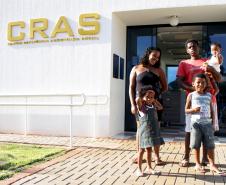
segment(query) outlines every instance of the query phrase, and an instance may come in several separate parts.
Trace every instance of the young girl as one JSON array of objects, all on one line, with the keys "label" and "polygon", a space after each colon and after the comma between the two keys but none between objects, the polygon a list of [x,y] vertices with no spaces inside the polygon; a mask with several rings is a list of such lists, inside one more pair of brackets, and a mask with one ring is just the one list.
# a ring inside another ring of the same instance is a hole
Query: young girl
[{"label": "young girl", "polygon": [[138,98],[136,99],[136,103],[138,107],[138,117],[139,123],[137,132],[139,145],[138,160],[138,168],[136,172],[137,177],[138,176],[143,176],[142,165],[142,163],[143,155],[146,148],[147,156],[147,166],[146,173],[149,174],[160,174],[160,172],[159,171],[155,171],[151,166],[151,157],[152,147],[164,144],[163,138],[160,135],[160,130],[158,122],[157,111],[162,109],[162,105],[155,99],[155,93],[150,86],[146,86],[148,87],[144,87],[140,90]]},{"label": "young girl", "polygon": [[211,98],[212,95],[208,92],[204,92],[207,86],[207,78],[205,74],[198,74],[193,77],[193,81],[192,84],[195,90],[194,92],[188,94],[185,107],[185,111],[187,114],[191,114],[191,129],[190,148],[195,150],[195,164],[196,162],[195,170],[201,173],[205,173],[205,171],[201,165],[200,162],[200,151],[201,143],[203,143],[203,147],[205,147],[207,151],[207,154],[210,166],[210,170],[218,174],[224,175],[224,172],[220,171],[217,167],[214,162],[214,139],[213,120],[214,116],[212,107]]}]

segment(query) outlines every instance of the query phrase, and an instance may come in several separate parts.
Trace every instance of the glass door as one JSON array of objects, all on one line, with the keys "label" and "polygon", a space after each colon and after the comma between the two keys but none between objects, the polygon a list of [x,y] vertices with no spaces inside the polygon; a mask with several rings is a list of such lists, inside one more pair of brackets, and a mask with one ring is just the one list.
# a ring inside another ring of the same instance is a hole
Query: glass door
[{"label": "glass door", "polygon": [[178,68],[178,65],[166,65],[166,74],[168,85],[169,90],[171,90],[178,89],[178,86],[176,80],[176,76]]},{"label": "glass door", "polygon": [[156,29],[151,26],[142,26],[138,27],[127,27],[127,48],[126,69],[126,78],[125,103],[125,131],[136,131],[136,125],[135,116],[131,114],[131,107],[129,97],[129,78],[130,72],[134,66],[138,64],[141,58],[144,54],[147,48],[147,47],[156,46]]}]

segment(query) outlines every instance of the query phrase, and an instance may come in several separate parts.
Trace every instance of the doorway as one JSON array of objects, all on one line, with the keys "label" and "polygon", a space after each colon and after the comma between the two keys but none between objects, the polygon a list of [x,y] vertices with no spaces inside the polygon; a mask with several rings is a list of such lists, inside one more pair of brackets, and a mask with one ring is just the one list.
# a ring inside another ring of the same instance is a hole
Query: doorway
[{"label": "doorway", "polygon": [[185,49],[185,44],[186,40],[190,39],[194,39],[198,41],[199,43],[200,51],[200,55],[205,58],[205,53],[207,53],[205,46],[206,44],[206,40],[202,25],[193,25],[192,26],[188,26],[166,27],[161,27],[157,28],[157,47],[161,48],[162,53],[161,62],[161,66],[164,70],[166,74],[168,85],[170,90],[178,90],[178,87],[175,80],[176,80],[176,75],[178,66],[180,61],[188,58],[188,56]]}]

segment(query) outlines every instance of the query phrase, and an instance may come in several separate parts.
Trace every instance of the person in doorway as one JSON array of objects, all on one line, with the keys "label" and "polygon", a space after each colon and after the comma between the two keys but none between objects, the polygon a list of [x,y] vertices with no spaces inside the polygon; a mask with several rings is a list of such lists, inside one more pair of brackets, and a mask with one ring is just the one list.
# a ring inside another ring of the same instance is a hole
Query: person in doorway
[{"label": "person in doorway", "polygon": [[[186,41],[185,45],[186,51],[189,55],[191,59],[183,60],[181,61],[178,68],[177,75],[177,81],[179,86],[185,90],[187,95],[191,92],[195,90],[194,89],[192,85],[192,79],[195,74],[202,73],[210,72],[213,76],[214,80],[218,82],[221,81],[221,75],[212,67],[208,65],[203,66],[203,64],[208,60],[205,58],[200,58],[199,53],[199,45],[197,40],[196,40],[191,39]],[[191,119],[189,114],[186,114],[185,127],[185,154],[180,164],[182,167],[186,167],[189,165],[190,151],[189,144],[190,146],[190,133],[191,129],[190,125]],[[205,148],[203,148],[203,155],[202,164],[204,165],[207,160],[207,156]],[[208,89],[212,89],[211,87]]]},{"label": "person in doorway", "polygon": [[[152,85],[152,86],[156,93],[155,94],[156,99],[160,98],[161,93],[167,90],[167,84],[166,77],[164,72],[161,67],[160,69],[161,50],[158,48],[152,47],[148,47],[144,55],[141,59],[139,64],[133,67],[130,73],[129,95],[131,106],[131,111],[136,117],[137,119],[137,107],[135,99],[138,97],[138,93],[143,86],[148,85]],[[156,165],[161,165],[165,163],[160,159],[159,152],[160,146],[155,146],[154,149],[155,157],[155,161]],[[133,159],[133,163],[137,163],[137,157]],[[139,146],[137,142],[137,151],[139,150]],[[138,119],[137,121],[137,126],[138,124]]]},{"label": "person in doorway", "polygon": [[151,157],[152,147],[157,146],[164,144],[164,140],[163,139],[160,135],[160,128],[158,123],[157,110],[162,110],[163,108],[161,104],[155,98],[155,92],[152,87],[153,86],[145,86],[140,89],[139,95],[136,99],[137,109],[138,107],[138,111],[137,118],[138,116],[139,125],[137,129],[138,141],[139,145],[138,160],[138,168],[136,172],[137,177],[138,176],[143,176],[142,165],[142,164],[143,155],[146,149],[147,154],[147,166],[146,173],[149,174],[160,174],[160,172],[153,169],[151,165]]},{"label": "person in doorway", "polygon": [[214,139],[214,135],[213,122],[214,118],[213,109],[211,101],[211,97],[212,95],[208,92],[206,92],[206,88],[208,83],[208,80],[206,75],[202,73],[196,74],[193,78],[192,86],[193,86],[195,91],[188,94],[185,107],[185,112],[191,115],[191,135],[190,148],[195,150],[195,170],[201,173],[205,173],[204,169],[200,163],[200,151],[201,143],[203,143],[203,147],[205,147],[207,151],[208,160],[210,165],[210,171],[224,176],[224,172],[220,171],[217,167],[214,162],[214,146],[215,148]]}]

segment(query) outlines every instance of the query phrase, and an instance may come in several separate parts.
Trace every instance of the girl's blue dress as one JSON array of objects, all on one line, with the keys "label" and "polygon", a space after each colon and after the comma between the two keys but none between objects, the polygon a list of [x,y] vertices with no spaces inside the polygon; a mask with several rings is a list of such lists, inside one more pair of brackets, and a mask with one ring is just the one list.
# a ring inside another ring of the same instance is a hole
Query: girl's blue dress
[{"label": "girl's blue dress", "polygon": [[160,129],[158,121],[157,111],[153,106],[151,107],[146,105],[142,108],[144,111],[143,110],[144,114],[143,116],[138,115],[139,126],[137,131],[139,143],[139,147],[142,148],[147,148],[152,147],[158,145],[163,145],[164,143],[164,141],[160,134]]}]

